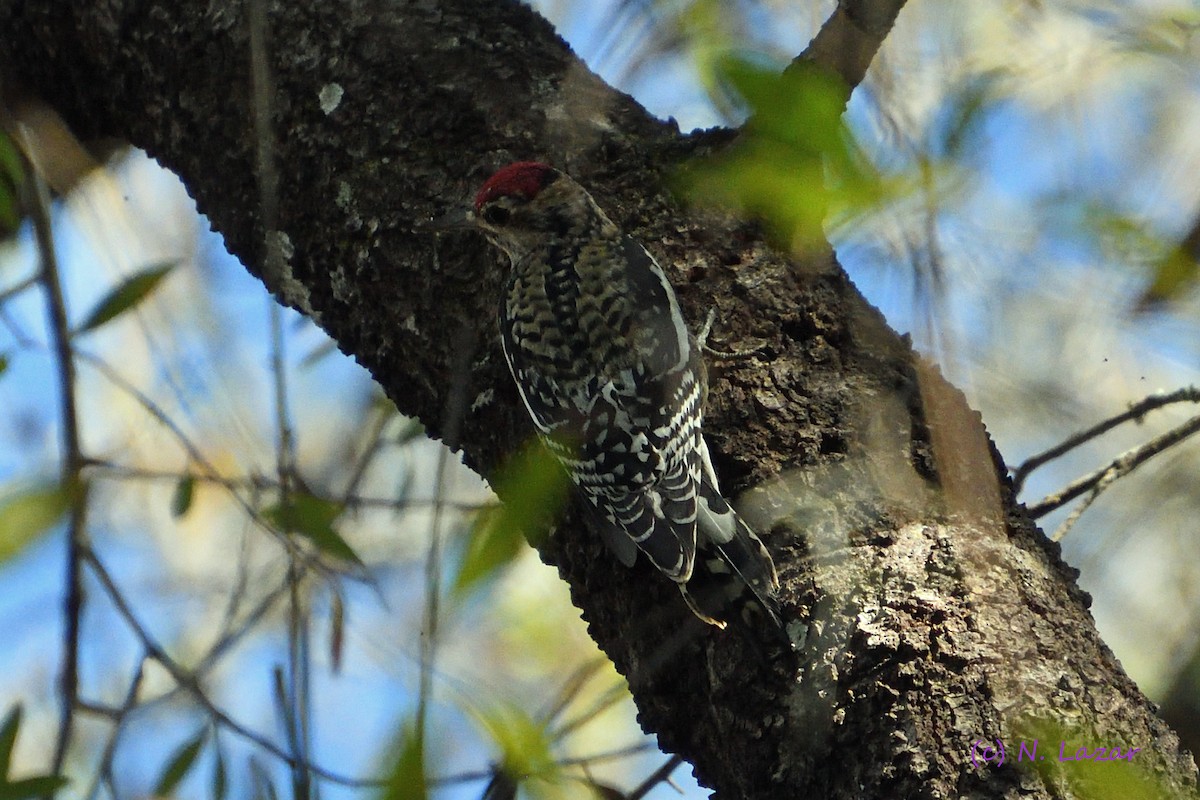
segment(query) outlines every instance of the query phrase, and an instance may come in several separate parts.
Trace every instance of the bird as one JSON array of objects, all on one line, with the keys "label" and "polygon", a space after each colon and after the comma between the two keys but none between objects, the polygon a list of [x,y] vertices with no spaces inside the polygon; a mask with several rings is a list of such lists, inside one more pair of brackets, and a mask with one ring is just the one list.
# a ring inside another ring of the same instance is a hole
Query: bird
[{"label": "bird", "polygon": [[[524,406],[543,442],[568,472],[598,533],[621,562],[632,567],[639,551],[678,586],[689,609],[704,622],[724,629],[734,605],[760,608],[781,629],[777,571],[766,546],[722,496],[703,431],[707,377],[702,348],[685,323],[675,291],[653,256],[609,218],[586,189],[565,173],[543,162],[523,161],[505,165],[484,182],[474,198],[472,222],[511,262],[499,309],[500,338],[504,356]],[[702,583],[709,588],[701,595],[692,590]]]}]

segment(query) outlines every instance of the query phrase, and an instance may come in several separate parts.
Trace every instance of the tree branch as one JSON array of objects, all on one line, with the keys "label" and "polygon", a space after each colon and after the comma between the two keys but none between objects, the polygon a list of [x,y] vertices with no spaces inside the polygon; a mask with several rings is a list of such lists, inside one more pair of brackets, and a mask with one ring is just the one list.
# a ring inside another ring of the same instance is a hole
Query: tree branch
[{"label": "tree branch", "polygon": [[[0,4],[0,71],[47,98],[82,135],[120,134],[175,169],[235,255],[278,297],[305,310],[368,369],[403,413],[419,418],[433,436],[448,436],[447,411],[455,401],[455,340],[443,332],[466,330],[477,338],[456,438],[466,463],[487,476],[533,434],[499,353],[494,317],[504,270],[479,237],[462,233],[434,237],[414,230],[417,222],[465,205],[473,189],[501,163],[530,157],[553,162],[586,185],[619,225],[648,245],[677,287],[685,314],[695,327],[715,307],[731,350],[761,343],[756,355],[714,368],[705,426],[726,491],[757,485],[754,519],[780,566],[782,604],[799,646],[798,663],[769,659],[735,633],[721,634],[692,619],[675,589],[643,562],[624,569],[576,516],[568,516],[541,550],[565,577],[595,639],[629,681],[643,725],[695,766],[698,778],[725,798],[1059,797],[1062,783],[1009,767],[976,769],[969,760],[970,742],[1017,735],[1022,719],[1065,718],[1137,745],[1166,794],[1183,795],[1195,786],[1195,766],[1099,638],[1071,570],[1018,507],[978,417],[857,292],[828,249],[807,253],[801,262],[771,249],[755,226],[712,212],[686,210],[664,187],[669,172],[708,147],[715,137],[683,135],[595,77],[531,9],[509,0],[386,4],[370,0],[277,3],[270,8],[280,202],[273,231],[258,206],[244,8],[237,0],[200,4],[147,0],[11,0]],[[266,269],[260,246],[269,234],[280,243],[281,269]],[[853,17],[876,40],[887,32]]]}]

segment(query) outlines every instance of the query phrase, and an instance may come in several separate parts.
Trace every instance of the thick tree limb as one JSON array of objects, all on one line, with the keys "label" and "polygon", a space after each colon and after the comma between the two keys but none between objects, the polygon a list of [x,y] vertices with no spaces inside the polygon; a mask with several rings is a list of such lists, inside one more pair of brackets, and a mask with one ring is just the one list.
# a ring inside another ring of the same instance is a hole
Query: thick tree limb
[{"label": "thick tree limb", "polygon": [[[662,187],[664,174],[720,136],[683,135],[589,73],[543,20],[513,1],[277,2],[270,13],[279,180],[278,231],[263,231],[259,217],[245,9],[237,0],[184,3],[162,0],[0,0],[0,75],[49,101],[84,136],[122,135],[180,174],[231,250],[281,299],[310,313],[349,352],[368,368],[400,408],[443,436],[460,330],[477,334],[459,439],[467,463],[487,475],[531,434],[499,355],[493,319],[503,269],[478,236],[419,234],[414,224],[463,203],[495,166],[519,158],[548,159],[586,184],[620,224],[643,240],[670,272],[693,323],[716,307],[722,344],[763,343],[756,357],[725,365],[714,378],[707,426],[727,490],[760,486],[750,503],[782,570],[784,604],[800,645],[800,667],[765,662],[740,636],[710,631],[690,617],[674,589],[643,563],[626,571],[577,520],[567,519],[542,552],[568,582],[595,638],[629,680],[644,724],[725,798],[1065,797],[1073,790],[1017,766],[972,765],[972,742],[1019,736],[1026,717],[1068,720],[1084,744],[1141,747],[1140,760],[1175,795],[1195,785],[1195,766],[1098,637],[1072,570],[1018,509],[978,418],[857,293],[828,250],[797,264],[766,246],[755,226],[685,211]],[[265,241],[276,242],[287,261],[267,274]]]},{"label": "thick tree limb", "polygon": [[802,54],[795,59],[791,68],[807,63],[813,63],[831,70],[843,80],[848,91],[860,84],[880,47],[886,38],[906,0],[840,0],[835,10]]}]

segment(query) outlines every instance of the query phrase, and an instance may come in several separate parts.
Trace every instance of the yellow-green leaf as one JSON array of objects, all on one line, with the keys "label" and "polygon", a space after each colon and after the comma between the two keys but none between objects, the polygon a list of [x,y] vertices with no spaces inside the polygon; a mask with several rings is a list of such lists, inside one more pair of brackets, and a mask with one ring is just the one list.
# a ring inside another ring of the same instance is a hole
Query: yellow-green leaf
[{"label": "yellow-green leaf", "polygon": [[1200,276],[1200,262],[1183,246],[1173,249],[1154,265],[1152,281],[1139,299],[1137,306],[1139,310],[1147,310],[1180,297],[1195,287]]},{"label": "yellow-green leaf", "polygon": [[194,477],[189,474],[182,476],[176,485],[171,502],[171,512],[176,519],[185,515],[191,507],[194,491]]},{"label": "yellow-green leaf", "polygon": [[561,771],[552,753],[550,737],[544,725],[535,720],[523,710],[511,704],[498,704],[485,708],[468,708],[470,713],[482,733],[499,751],[499,762],[506,773],[516,779],[538,778],[544,780],[554,780]]},{"label": "yellow-green leaf", "polygon": [[215,750],[215,761],[211,789],[211,795],[214,800],[225,800],[227,795],[228,783],[227,774],[223,754],[220,748],[214,740]]},{"label": "yellow-green leaf", "polygon": [[19,704],[13,707],[0,725],[0,800],[29,800],[48,796],[69,782],[61,776],[48,775],[38,776],[10,782],[7,777],[11,766],[11,759],[22,716],[22,708]]},{"label": "yellow-green leaf", "polygon": [[11,758],[19,728],[23,709],[19,703],[13,707],[5,718],[3,723],[0,727],[0,779],[5,779],[11,766]]},{"label": "yellow-green leaf", "polygon": [[62,517],[70,504],[70,493],[57,484],[37,486],[11,495],[0,501],[0,562],[5,561],[18,553],[27,545],[49,529]]},{"label": "yellow-green leaf", "polygon": [[47,775],[10,782],[0,782],[0,800],[32,800],[49,796],[59,789],[68,784],[69,780],[61,776]]},{"label": "yellow-green leaf", "polygon": [[97,304],[77,329],[75,334],[81,334],[95,329],[105,324],[121,314],[135,307],[151,293],[174,266],[172,263],[148,268],[129,277],[116,287]]},{"label": "yellow-green leaf", "polygon": [[[1145,747],[1146,743],[1114,741],[1084,726],[1066,726],[1049,719],[1027,719],[1018,721],[1016,734],[1026,745],[1027,755],[1031,749],[1043,751],[1026,762],[1039,774],[1047,785],[1065,787],[1070,796],[1095,800],[1122,800],[1126,798],[1163,799],[1177,796],[1163,781],[1138,760],[1141,753],[1132,753],[1132,749]],[[1119,755],[1113,750],[1120,747]]]},{"label": "yellow-green leaf", "polygon": [[454,594],[462,596],[513,560],[527,541],[537,543],[561,512],[568,496],[568,482],[564,471],[545,447],[535,443],[520,450],[494,480],[494,487],[503,500],[501,505],[481,512],[463,544],[453,588]]},{"label": "yellow-green leaf", "polygon": [[751,111],[751,116],[737,140],[712,156],[691,163],[676,177],[679,188],[695,203],[720,206],[763,222],[779,245],[801,250],[823,245],[825,217],[857,213],[879,203],[885,195],[883,183],[842,120],[847,95],[844,83],[835,76],[809,65],[795,65],[782,73],[744,57],[727,57],[718,61],[718,80]]},{"label": "yellow-green leaf", "polygon": [[206,729],[201,729],[194,737],[183,744],[177,749],[163,771],[157,783],[153,794],[158,797],[166,797],[171,795],[193,766],[207,738],[207,733]]},{"label": "yellow-green leaf", "polygon": [[334,523],[344,510],[343,504],[304,493],[291,494],[286,505],[275,504],[262,512],[263,516],[281,531],[293,533],[307,538],[320,550],[335,557],[361,566],[363,562],[349,545],[336,531]]},{"label": "yellow-green leaf", "polygon": [[393,766],[380,795],[380,800],[425,800],[429,797],[424,758],[423,743],[417,733],[414,725],[409,724],[404,727],[397,743],[393,748],[390,756]]}]

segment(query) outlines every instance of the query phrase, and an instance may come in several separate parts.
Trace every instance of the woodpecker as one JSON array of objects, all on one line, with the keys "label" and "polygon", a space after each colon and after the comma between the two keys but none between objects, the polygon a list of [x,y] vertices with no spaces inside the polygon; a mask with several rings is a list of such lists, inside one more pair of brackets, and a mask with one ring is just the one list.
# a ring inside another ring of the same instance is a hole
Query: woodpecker
[{"label": "woodpecker", "polygon": [[[675,293],[659,265],[641,244],[622,233],[581,185],[559,170],[540,162],[516,162],[501,169],[485,182],[474,199],[474,222],[494,245],[507,254],[512,264],[501,303],[499,324],[504,355],[524,404],[543,441],[567,470],[602,537],[623,564],[632,567],[638,550],[678,585],[689,608],[703,621],[724,628],[731,601],[746,591],[780,628],[776,568],[763,543],[722,497],[701,428],[707,381],[701,348],[686,326]],[[720,591],[689,592],[689,583],[698,570],[716,579]]]}]

